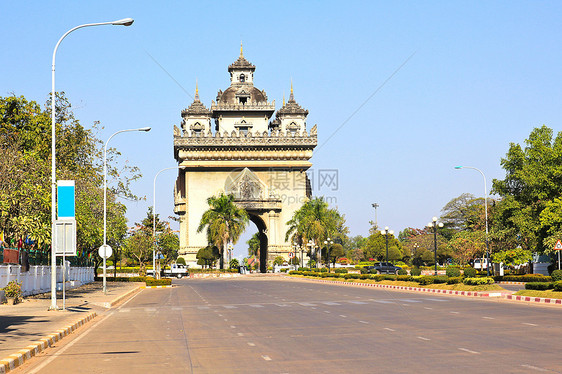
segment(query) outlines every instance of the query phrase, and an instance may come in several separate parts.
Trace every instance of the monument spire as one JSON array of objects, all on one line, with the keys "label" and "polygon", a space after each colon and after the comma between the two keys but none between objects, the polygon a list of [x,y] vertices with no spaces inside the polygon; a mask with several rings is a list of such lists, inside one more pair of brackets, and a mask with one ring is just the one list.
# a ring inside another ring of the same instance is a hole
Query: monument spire
[{"label": "monument spire", "polygon": [[291,84],[290,93],[289,102],[294,101],[295,101],[294,99],[293,90],[293,86],[292,77],[291,79]]},{"label": "monument spire", "polygon": [[196,78],[196,85],[195,96],[194,100],[196,101],[200,101],[198,91],[198,82]]}]

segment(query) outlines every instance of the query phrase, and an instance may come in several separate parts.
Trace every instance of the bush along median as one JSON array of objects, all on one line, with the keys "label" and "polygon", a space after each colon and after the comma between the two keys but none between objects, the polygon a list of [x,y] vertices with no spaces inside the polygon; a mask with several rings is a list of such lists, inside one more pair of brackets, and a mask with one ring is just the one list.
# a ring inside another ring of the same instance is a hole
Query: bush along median
[{"label": "bush along median", "polygon": [[[166,278],[156,279],[152,277],[137,276],[135,277],[107,277],[106,280],[108,282],[144,282],[146,286],[167,286],[172,284],[172,278]],[[102,281],[103,277],[96,277],[94,281]]]},{"label": "bush along median", "polygon": [[455,271],[450,272],[451,275],[460,275],[458,276],[437,275],[439,276],[427,275],[423,276],[419,275],[408,275],[370,274],[347,273],[337,272],[332,273],[307,270],[301,271],[290,271],[288,275],[315,278],[319,278],[344,281],[349,282],[358,282],[392,284],[393,283],[403,286],[433,288],[452,289],[472,291],[495,290],[502,290],[500,286],[495,285],[493,277],[464,277]]}]

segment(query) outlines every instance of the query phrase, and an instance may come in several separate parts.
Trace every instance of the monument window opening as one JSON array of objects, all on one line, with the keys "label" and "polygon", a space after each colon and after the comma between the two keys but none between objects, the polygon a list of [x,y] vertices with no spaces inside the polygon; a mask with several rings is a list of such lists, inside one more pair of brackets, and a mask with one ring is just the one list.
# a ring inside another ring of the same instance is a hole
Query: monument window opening
[{"label": "monument window opening", "polygon": [[246,104],[248,98],[246,97],[239,97],[239,103],[242,104]]},{"label": "monument window opening", "polygon": [[250,127],[239,127],[239,129],[240,133],[246,136],[247,134],[248,136],[249,128]]},{"label": "monument window opening", "polygon": [[243,82],[241,83],[245,82],[245,76],[246,75],[242,74],[240,76],[240,82]]}]

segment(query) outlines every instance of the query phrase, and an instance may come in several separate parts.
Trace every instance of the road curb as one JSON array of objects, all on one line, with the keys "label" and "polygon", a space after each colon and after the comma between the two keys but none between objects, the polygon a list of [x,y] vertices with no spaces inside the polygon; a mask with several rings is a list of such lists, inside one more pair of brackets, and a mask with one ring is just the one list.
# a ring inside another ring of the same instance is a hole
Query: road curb
[{"label": "road curb", "polygon": [[562,299],[543,298],[537,297],[526,296],[514,295],[507,295],[505,299],[513,301],[529,302],[542,303],[547,304],[558,305],[562,305]]},{"label": "road curb", "polygon": [[137,292],[141,291],[143,288],[143,286],[138,286],[117,297],[111,301],[97,304],[95,305],[99,305],[107,309],[109,309],[126,298]]},{"label": "road curb", "polygon": [[34,342],[23,349],[0,360],[0,374],[4,374],[20,366],[32,357],[37,355],[63,338],[73,332],[78,328],[96,317],[98,313],[94,312],[70,325],[51,334],[44,338]]},{"label": "road curb", "polygon": [[145,289],[162,288],[171,288],[174,286],[172,285],[168,285],[164,286],[141,286],[141,289]]}]

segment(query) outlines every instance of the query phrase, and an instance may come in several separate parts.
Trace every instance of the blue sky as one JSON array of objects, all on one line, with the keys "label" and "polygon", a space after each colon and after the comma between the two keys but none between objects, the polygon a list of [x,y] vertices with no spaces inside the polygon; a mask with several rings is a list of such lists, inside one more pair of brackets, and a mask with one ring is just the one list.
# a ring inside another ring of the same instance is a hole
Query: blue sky
[{"label": "blue sky", "polygon": [[[181,123],[180,111],[191,104],[197,78],[201,99],[208,107],[218,91],[229,86],[228,65],[238,57],[240,41],[244,42],[244,54],[256,67],[255,84],[280,106],[283,95],[288,96],[292,78],[296,101],[309,110],[308,125],[318,124],[319,145],[312,160],[314,170],[338,169],[338,190],[316,188],[314,194],[329,196],[346,216],[352,235],[366,234],[374,214],[371,203],[378,202],[378,224],[399,231],[409,226],[422,228],[451,199],[465,192],[483,196],[483,180],[475,170],[454,170],[455,164],[479,167],[488,177],[488,190],[492,179],[505,177],[500,162],[511,142],[522,143],[534,127],[544,124],[559,132],[561,127],[562,71],[561,24],[562,2],[503,1],[345,2],[334,1],[282,2],[91,1],[3,2],[0,13],[0,29],[3,35],[0,53],[0,96],[13,93],[44,104],[51,87],[51,54],[58,39],[69,29],[80,24],[131,17],[136,20],[132,27],[107,26],[78,30],[65,39],[57,52],[56,89],[66,92],[81,123],[87,126],[98,120],[104,128],[99,135],[103,140],[119,129],[152,126],[151,133],[120,134],[110,141],[130,163],[140,166],[144,178],[133,186],[134,192],[148,199],[137,203],[126,202],[130,223],[141,220],[152,201],[153,176],[162,168],[175,165],[172,148],[172,127]],[[165,217],[173,214],[172,194],[175,172],[166,171],[157,178],[157,212]],[[236,255],[243,254],[245,245],[237,245]]]}]

